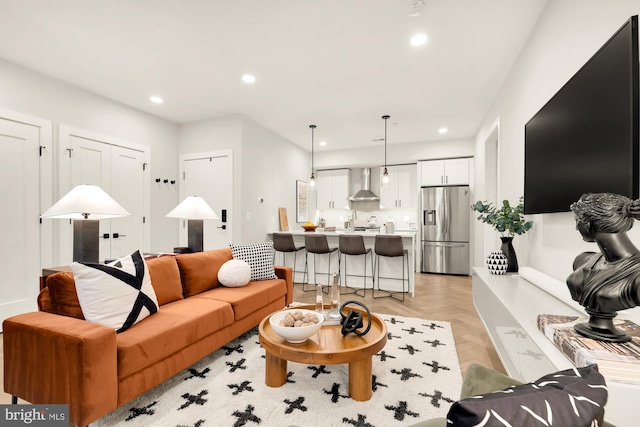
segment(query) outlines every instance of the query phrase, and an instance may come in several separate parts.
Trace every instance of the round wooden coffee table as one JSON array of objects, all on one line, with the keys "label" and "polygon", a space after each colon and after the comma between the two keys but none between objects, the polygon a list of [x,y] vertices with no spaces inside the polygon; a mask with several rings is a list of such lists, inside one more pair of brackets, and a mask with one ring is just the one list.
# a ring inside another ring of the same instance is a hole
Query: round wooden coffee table
[{"label": "round wooden coffee table", "polygon": [[[372,395],[372,356],[382,349],[387,341],[387,328],[384,320],[375,314],[371,314],[372,324],[370,331],[366,335],[359,337],[352,333],[342,336],[340,325],[322,326],[319,331],[304,342],[299,344],[290,343],[276,333],[272,328],[269,322],[269,316],[262,320],[259,326],[259,340],[266,352],[265,373],[265,384],[270,387],[279,387],[285,384],[287,379],[287,361],[316,365],[349,364],[349,396],[358,401],[365,401],[370,399]],[[356,307],[347,307],[363,312],[363,320],[366,327],[368,321],[366,313]],[[313,310],[314,306],[301,306],[289,309],[294,310],[300,308]]]}]

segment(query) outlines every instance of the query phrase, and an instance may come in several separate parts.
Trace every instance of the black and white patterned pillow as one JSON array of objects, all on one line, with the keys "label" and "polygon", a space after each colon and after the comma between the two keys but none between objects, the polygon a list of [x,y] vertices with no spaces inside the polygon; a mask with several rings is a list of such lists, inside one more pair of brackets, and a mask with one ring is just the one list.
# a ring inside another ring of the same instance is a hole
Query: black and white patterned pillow
[{"label": "black and white patterned pillow", "polygon": [[251,266],[251,280],[267,280],[276,278],[273,261],[273,241],[261,242],[261,243],[241,245],[231,244],[233,258],[245,261]]},{"label": "black and white patterned pillow", "polygon": [[586,367],[570,369],[543,376],[534,382],[510,387],[500,391],[469,397],[454,403],[451,407],[447,416],[447,426],[473,426],[496,427],[515,426],[520,427],[537,426],[558,426],[587,427],[603,425],[604,409],[608,394],[604,378],[598,371],[597,365],[590,365]]},{"label": "black and white patterned pillow", "polygon": [[127,329],[158,310],[158,303],[151,281],[147,266],[139,251],[138,251],[107,265],[75,262],[71,263],[78,298],[84,317],[88,321],[113,328],[118,333]]}]

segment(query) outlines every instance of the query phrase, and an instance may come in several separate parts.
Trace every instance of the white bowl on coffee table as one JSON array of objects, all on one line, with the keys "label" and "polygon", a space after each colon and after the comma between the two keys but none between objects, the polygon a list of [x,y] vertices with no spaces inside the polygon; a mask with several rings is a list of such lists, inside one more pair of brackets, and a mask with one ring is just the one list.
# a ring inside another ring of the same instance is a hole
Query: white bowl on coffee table
[{"label": "white bowl on coffee table", "polygon": [[[320,313],[313,310],[301,309],[294,308],[292,309],[282,310],[271,315],[269,322],[273,330],[280,336],[291,343],[302,343],[315,334],[321,327],[325,317]],[[318,323],[309,326],[291,327],[281,326],[280,322],[288,313],[292,313],[298,310],[303,315],[307,313],[314,313],[318,318]]]}]

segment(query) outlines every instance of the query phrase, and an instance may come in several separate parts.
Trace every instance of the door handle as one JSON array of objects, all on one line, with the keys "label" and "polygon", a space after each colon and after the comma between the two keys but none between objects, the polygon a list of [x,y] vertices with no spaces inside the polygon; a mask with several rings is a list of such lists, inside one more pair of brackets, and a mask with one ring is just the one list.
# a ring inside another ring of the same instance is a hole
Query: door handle
[{"label": "door handle", "polygon": [[224,224],[218,227],[217,228],[221,229],[226,230],[227,227],[226,224]]},{"label": "door handle", "polygon": [[113,238],[116,239],[120,237],[126,237],[126,235],[118,234],[120,233],[113,233]]},{"label": "door handle", "polygon": [[109,233],[105,233],[100,237],[104,239],[109,239],[110,237]]},{"label": "door handle", "polygon": [[431,242],[427,243],[424,243],[424,246],[429,247],[429,246],[434,247],[465,247],[465,244],[461,243],[444,243]]}]

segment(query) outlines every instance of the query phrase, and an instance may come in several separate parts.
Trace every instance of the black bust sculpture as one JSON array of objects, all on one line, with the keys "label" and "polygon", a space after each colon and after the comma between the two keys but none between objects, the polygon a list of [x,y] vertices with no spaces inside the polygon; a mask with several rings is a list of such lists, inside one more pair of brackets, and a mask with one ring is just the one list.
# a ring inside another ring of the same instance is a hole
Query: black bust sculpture
[{"label": "black bust sculpture", "polygon": [[633,200],[620,195],[608,193],[584,194],[577,202],[570,205],[576,219],[576,227],[586,242],[596,242],[601,253],[585,252],[577,256],[573,264],[573,273],[566,279],[572,298],[583,306],[590,317],[588,322],[575,325],[576,331],[585,336],[600,340],[614,342],[627,342],[632,338],[613,324],[613,319],[619,311],[640,305],[640,252],[629,239],[627,231],[631,229],[635,219],[640,218],[640,200]]}]

